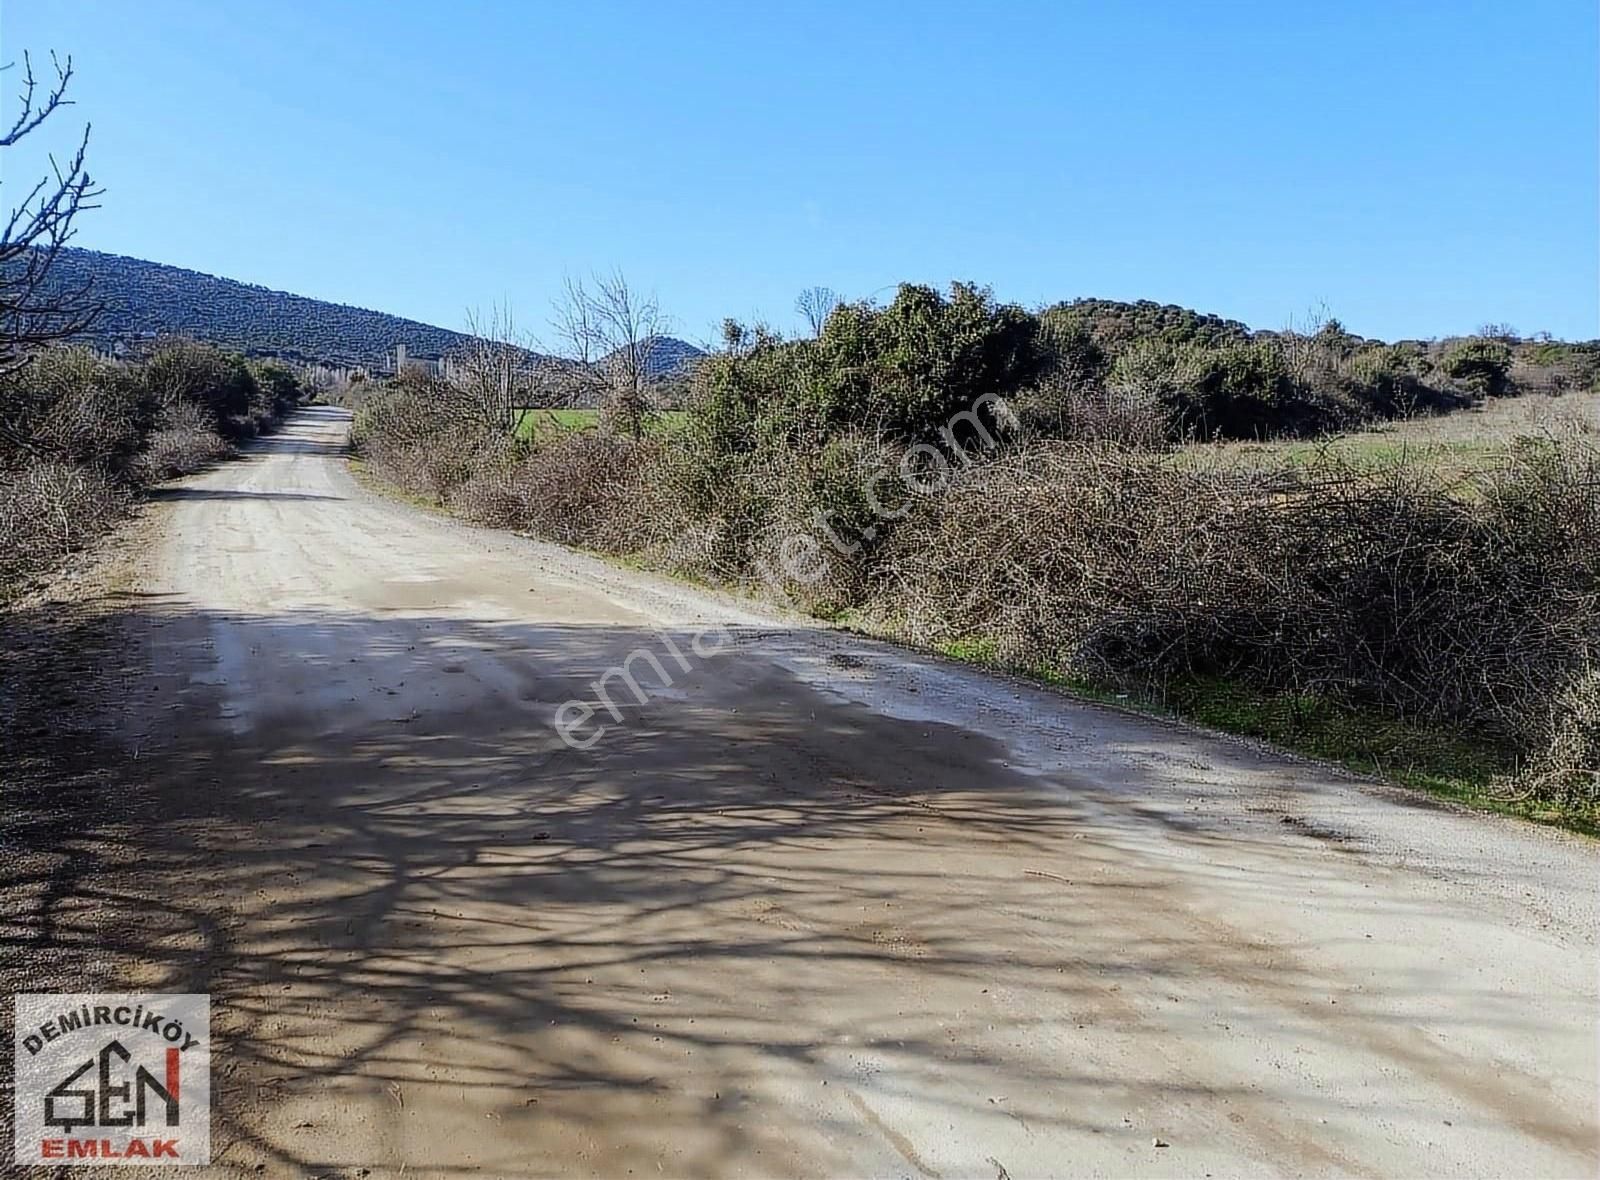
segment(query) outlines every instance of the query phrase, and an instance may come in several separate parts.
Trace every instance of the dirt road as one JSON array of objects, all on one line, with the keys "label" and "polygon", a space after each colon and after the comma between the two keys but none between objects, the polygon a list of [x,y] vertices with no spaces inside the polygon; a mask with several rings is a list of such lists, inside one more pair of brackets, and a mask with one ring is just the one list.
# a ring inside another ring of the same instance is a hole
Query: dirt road
[{"label": "dirt road", "polygon": [[[127,694],[102,737],[130,802],[70,838],[31,892],[31,932],[63,962],[109,962],[119,982],[214,994],[219,1170],[248,1175],[830,1175],[1022,1177],[1052,1175],[1591,1175],[1596,1169],[1596,845],[1518,823],[1456,812],[1231,743],[841,635],[754,616],[715,599],[526,540],[466,528],[362,492],[346,470],[342,412],[309,410],[256,452],[170,493],[115,622],[132,641]],[[593,681],[644,648],[670,677],[633,662],[649,701],[593,717],[574,749],[551,726],[563,701],[596,700]]]}]

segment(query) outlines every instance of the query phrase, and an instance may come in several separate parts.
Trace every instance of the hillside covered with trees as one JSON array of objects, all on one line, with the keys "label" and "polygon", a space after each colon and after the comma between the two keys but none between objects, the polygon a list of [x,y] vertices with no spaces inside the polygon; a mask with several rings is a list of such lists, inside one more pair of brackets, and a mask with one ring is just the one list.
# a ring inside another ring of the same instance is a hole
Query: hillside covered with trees
[{"label": "hillside covered with trees", "polygon": [[400,343],[414,356],[438,357],[465,345],[463,334],[394,315],[309,298],[168,265],[85,249],[61,249],[52,269],[51,280],[69,288],[87,285],[103,309],[81,339],[104,349],[168,335],[188,336],[244,353],[355,366],[377,365]]},{"label": "hillside covered with trees", "polygon": [[[65,291],[88,290],[101,309],[88,328],[77,339],[109,352],[165,336],[184,336],[249,355],[351,367],[386,368],[397,344],[404,345],[410,358],[431,359],[464,352],[472,339],[466,334],[391,314],[301,296],[173,266],[102,252],[68,247],[60,249],[50,269],[50,282]],[[694,345],[662,335],[650,349],[649,362],[653,375],[665,375],[702,354]]]}]

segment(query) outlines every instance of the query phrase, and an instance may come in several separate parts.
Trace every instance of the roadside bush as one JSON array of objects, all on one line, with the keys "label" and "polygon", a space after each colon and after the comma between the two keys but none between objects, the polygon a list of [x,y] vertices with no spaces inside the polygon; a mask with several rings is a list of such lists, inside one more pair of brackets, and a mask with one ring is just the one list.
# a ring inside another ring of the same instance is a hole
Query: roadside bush
[{"label": "roadside bush", "polygon": [[87,349],[62,347],[43,350],[18,369],[0,378],[0,398],[4,398],[6,425],[13,435],[30,443],[21,456],[47,456],[69,463],[91,464],[108,470],[120,469],[133,456],[150,421],[152,408],[125,367],[106,361]]},{"label": "roadside bush", "polygon": [[125,512],[139,486],[194,471],[229,452],[224,433],[237,437],[264,430],[301,399],[301,384],[290,369],[274,362],[247,362],[191,341],[163,341],[144,362],[113,361],[78,347],[49,347],[31,354],[24,364],[0,376],[0,560],[0,602],[15,590],[18,578],[42,570],[104,531]]},{"label": "roadside bush", "polygon": [[1589,667],[1574,676],[1564,690],[1552,700],[1540,741],[1526,770],[1508,785],[1508,791],[1529,798],[1552,801],[1571,808],[1591,808],[1600,803],[1600,669]]},{"label": "roadside bush", "polygon": [[558,435],[541,447],[508,452],[455,484],[445,497],[446,506],[479,523],[518,529],[557,542],[617,554],[649,550],[661,538],[658,499],[649,483],[659,458],[654,439],[635,440],[617,435],[576,431]]},{"label": "roadside bush", "polygon": [[199,405],[208,411],[215,426],[225,432],[232,421],[249,414],[255,387],[243,359],[206,344],[183,338],[161,340],[153,349],[141,368],[141,377],[151,396],[164,407],[187,401]]},{"label": "roadside bush", "polygon": [[40,571],[61,557],[84,547],[103,533],[125,514],[131,499],[130,492],[98,467],[46,459],[0,473],[0,600],[9,597],[22,577]]},{"label": "roadside bush", "polygon": [[299,381],[279,361],[251,360],[190,339],[172,338],[159,341],[139,370],[145,389],[158,404],[169,407],[184,401],[204,407],[217,431],[229,439],[250,438],[265,431],[303,398]]},{"label": "roadside bush", "polygon": [[1463,492],[1420,466],[1401,462],[1381,471],[1356,471],[1326,457],[1306,469],[1246,473],[1213,464],[1201,467],[1121,449],[1042,446],[969,471],[942,497],[902,522],[878,574],[875,600],[918,642],[982,639],[1008,662],[1070,677],[1147,685],[1171,676],[1215,675],[1377,707],[1403,717],[1474,724],[1532,755],[1546,734],[1567,732],[1549,719],[1549,707],[1600,654],[1600,460],[1590,445],[1528,442],[1510,465]]},{"label": "roadside bush", "polygon": [[480,422],[444,411],[434,378],[410,373],[400,381],[369,392],[354,416],[353,443],[358,453],[388,482],[433,504],[444,505],[455,489],[489,466],[501,461],[513,441],[486,428]]},{"label": "roadside bush", "polygon": [[160,425],[145,440],[143,449],[133,461],[131,473],[137,483],[155,483],[193,473],[227,456],[230,451],[229,445],[215,430],[205,409],[193,402],[180,402],[162,407],[157,419]]},{"label": "roadside bush", "polygon": [[263,407],[274,420],[286,414],[306,400],[307,391],[296,374],[281,362],[273,359],[253,359],[245,363],[246,367],[259,393],[253,401]]},{"label": "roadside bush", "polygon": [[[755,485],[749,502],[760,509],[760,519],[752,522],[752,544],[748,567],[739,572],[739,580],[751,580],[802,609],[828,614],[861,604],[866,598],[869,574],[882,547],[892,535],[894,516],[907,494],[894,472],[900,453],[866,434],[852,434],[830,439],[815,449],[774,455],[751,470]],[[873,506],[871,496],[880,485],[884,490],[883,513]]]},{"label": "roadside bush", "polygon": [[[1154,689],[1209,683],[1294,701],[1322,701],[1444,733],[1470,732],[1525,761],[1528,790],[1563,799],[1593,788],[1600,628],[1600,453],[1583,433],[1518,444],[1499,466],[1466,480],[1419,456],[1285,452],[1277,465],[1219,448],[1178,448],[1187,439],[1305,437],[1384,419],[1451,408],[1509,388],[1505,341],[1376,343],[1329,321],[1314,332],[1261,332],[1180,309],[1088,301],[1030,314],[961,284],[947,294],[906,285],[888,306],[839,305],[812,340],[728,324],[724,349],[694,367],[682,424],[642,441],[579,431],[522,443],[464,423],[446,396],[417,376],[367,392],[357,417],[361,451],[388,480],[474,520],[761,590],[824,616],[853,608],[917,643],[970,643],[1007,663],[1071,680]],[[896,468],[916,475],[950,445],[941,428],[978,403],[999,447],[926,494],[908,495]],[[998,394],[1014,405],[1020,432],[991,403]]]}]

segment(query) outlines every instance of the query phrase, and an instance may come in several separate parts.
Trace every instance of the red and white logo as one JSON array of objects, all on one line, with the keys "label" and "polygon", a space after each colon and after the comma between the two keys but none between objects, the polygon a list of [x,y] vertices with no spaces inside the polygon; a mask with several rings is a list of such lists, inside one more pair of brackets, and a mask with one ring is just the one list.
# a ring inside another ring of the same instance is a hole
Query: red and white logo
[{"label": "red and white logo", "polygon": [[200,994],[84,994],[20,994],[15,997],[14,1051],[15,1057],[15,1161],[20,1165],[198,1165],[210,1162],[210,1074],[209,995]]}]

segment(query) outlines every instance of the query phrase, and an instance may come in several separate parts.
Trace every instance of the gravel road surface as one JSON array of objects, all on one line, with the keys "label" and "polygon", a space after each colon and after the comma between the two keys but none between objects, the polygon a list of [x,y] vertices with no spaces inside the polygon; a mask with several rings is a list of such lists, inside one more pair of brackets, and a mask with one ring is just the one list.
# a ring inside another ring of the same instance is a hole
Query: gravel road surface
[{"label": "gravel road surface", "polygon": [[[56,969],[100,964],[121,984],[213,994],[218,1175],[890,1176],[1593,1175],[1597,1167],[1597,844],[1517,822],[1461,812],[1321,767],[797,621],[509,534],[473,529],[363,491],[343,456],[347,414],[308,409],[246,456],[166,492],[110,610],[126,675],[99,740],[112,771],[106,815],[60,837],[49,871],[13,895],[13,911]],[[597,701],[595,682],[631,657],[643,704],[613,675],[618,721]],[[599,704],[575,747],[551,723],[565,701]]]}]

